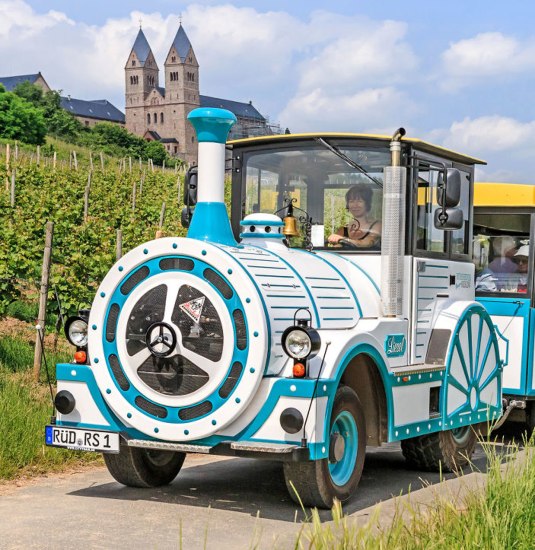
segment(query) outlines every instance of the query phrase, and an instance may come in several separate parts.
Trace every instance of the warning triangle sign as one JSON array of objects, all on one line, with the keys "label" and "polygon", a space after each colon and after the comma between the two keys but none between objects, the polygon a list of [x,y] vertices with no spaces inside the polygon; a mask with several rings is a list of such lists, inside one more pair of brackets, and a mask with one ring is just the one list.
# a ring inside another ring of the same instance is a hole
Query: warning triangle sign
[{"label": "warning triangle sign", "polygon": [[198,323],[200,319],[205,300],[205,295],[185,303],[179,305],[180,309],[186,313],[195,323]]}]

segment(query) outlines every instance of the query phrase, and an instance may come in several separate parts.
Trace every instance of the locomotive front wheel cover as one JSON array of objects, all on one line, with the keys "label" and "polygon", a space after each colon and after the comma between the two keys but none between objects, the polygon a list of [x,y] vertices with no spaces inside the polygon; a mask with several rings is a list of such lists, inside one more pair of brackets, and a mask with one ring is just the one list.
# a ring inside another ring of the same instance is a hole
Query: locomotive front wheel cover
[{"label": "locomotive front wheel cover", "polygon": [[207,437],[229,424],[245,409],[254,395],[264,372],[269,344],[269,332],[257,287],[233,256],[239,249],[230,250],[192,239],[164,238],[144,244],[128,253],[114,266],[103,280],[94,300],[89,321],[89,349],[90,364],[103,398],[123,423],[147,435],[171,441],[185,441]]}]

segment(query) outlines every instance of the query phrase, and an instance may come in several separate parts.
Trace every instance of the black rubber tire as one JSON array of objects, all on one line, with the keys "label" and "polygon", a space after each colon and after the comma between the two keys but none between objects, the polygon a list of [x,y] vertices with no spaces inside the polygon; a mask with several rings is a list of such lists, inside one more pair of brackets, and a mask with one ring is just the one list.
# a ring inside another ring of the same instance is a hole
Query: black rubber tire
[{"label": "black rubber tire", "polygon": [[335,484],[330,475],[328,458],[314,461],[300,462],[284,462],[284,473],[286,485],[291,498],[298,504],[310,507],[315,507],[328,509],[332,507],[335,498],[342,502],[348,500],[352,495],[357,487],[361,477],[364,464],[366,445],[366,427],[364,413],[360,402],[355,392],[350,387],[340,386],[336,393],[331,416],[331,426],[338,415],[343,411],[349,412],[355,420],[358,436],[358,446],[354,469],[349,479],[345,484],[340,486]]},{"label": "black rubber tire", "polygon": [[526,416],[527,432],[528,439],[535,436],[535,401],[530,401],[529,408],[526,412]]},{"label": "black rubber tire", "polygon": [[185,459],[186,453],[172,451],[152,450],[121,445],[119,454],[103,453],[105,463],[110,473],[116,481],[126,486],[143,488],[158,487],[172,482],[179,472]]},{"label": "black rubber tire", "polygon": [[426,471],[439,471],[450,472],[458,470],[468,464],[474,451],[477,440],[476,428],[468,426],[465,439],[462,443],[455,439],[451,430],[442,431],[401,441],[401,446],[402,452],[409,465],[414,468]]}]

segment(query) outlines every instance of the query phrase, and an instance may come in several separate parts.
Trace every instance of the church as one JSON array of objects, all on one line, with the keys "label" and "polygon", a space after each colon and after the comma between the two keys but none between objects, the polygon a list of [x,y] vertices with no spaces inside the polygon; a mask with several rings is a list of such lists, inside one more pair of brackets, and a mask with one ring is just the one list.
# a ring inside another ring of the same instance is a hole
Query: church
[{"label": "church", "polygon": [[164,87],[159,86],[159,69],[155,57],[141,28],[138,33],[125,66],[125,105],[126,127],[129,131],[150,140],[158,140],[164,145],[168,153],[191,163],[196,162],[197,152],[197,145],[193,128],[187,119],[189,112],[198,107],[214,107],[228,109],[236,115],[237,121],[228,139],[280,133],[280,128],[270,125],[267,119],[258,112],[251,102],[245,103],[201,95],[199,87],[199,65],[192,46],[181,23],[164,62]]}]

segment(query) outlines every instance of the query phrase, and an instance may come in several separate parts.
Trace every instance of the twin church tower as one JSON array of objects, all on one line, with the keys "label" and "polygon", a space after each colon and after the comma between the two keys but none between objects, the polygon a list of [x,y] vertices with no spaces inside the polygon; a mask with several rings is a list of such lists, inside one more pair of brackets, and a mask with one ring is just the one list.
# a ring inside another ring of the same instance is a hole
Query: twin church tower
[{"label": "twin church tower", "polygon": [[155,58],[141,27],[136,38],[125,67],[125,83],[126,95],[125,100],[126,128],[131,132],[147,139],[161,141],[170,155],[181,158],[187,162],[192,163],[196,161],[197,147],[194,129],[187,120],[188,113],[199,106],[208,107],[222,107],[232,110],[238,119],[237,127],[254,129],[253,135],[271,133],[265,118],[249,103],[231,101],[200,95],[199,88],[199,65],[191,44],[181,24],[164,61],[165,87],[159,86],[159,69]]}]

